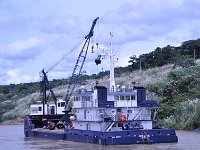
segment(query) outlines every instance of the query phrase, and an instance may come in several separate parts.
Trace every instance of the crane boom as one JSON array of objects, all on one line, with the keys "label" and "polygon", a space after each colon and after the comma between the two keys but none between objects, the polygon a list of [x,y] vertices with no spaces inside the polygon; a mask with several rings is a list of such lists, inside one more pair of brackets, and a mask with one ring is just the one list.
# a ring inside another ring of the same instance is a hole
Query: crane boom
[{"label": "crane boom", "polygon": [[100,18],[98,16],[93,22],[93,23],[90,30],[88,35],[84,37],[86,38],[84,39],[90,39],[93,35],[94,28],[98,19]]},{"label": "crane boom", "polygon": [[66,103],[65,108],[66,108],[70,98],[74,90],[76,84],[77,84],[79,76],[81,72],[86,58],[89,45],[90,41],[90,38],[93,36],[94,28],[98,19],[100,18],[98,16],[93,22],[90,30],[87,36],[85,36],[85,42],[80,52],[78,57],[73,71],[67,88],[67,92],[65,96],[64,95],[64,99]]}]

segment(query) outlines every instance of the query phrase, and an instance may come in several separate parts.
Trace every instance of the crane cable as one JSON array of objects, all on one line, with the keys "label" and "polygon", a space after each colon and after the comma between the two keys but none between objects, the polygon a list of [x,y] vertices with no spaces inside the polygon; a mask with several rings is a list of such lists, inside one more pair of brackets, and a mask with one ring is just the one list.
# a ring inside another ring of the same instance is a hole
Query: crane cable
[{"label": "crane cable", "polygon": [[55,62],[57,63],[55,63],[47,69],[46,73],[47,73],[57,66],[60,62],[64,60],[67,56],[75,50],[77,49],[77,46],[78,48],[85,39],[83,37],[71,50],[65,53],[64,53],[62,57]]},{"label": "crane cable", "polygon": [[[49,66],[46,72],[47,73],[57,66],[60,62],[61,62],[71,53],[75,50],[78,48],[76,47],[78,47],[82,44],[80,43],[84,43],[82,42],[86,39],[84,38],[83,38],[68,52],[64,53],[62,57],[55,62],[51,67],[49,64],[50,68]],[[98,23],[98,40],[99,38],[99,21]]]}]

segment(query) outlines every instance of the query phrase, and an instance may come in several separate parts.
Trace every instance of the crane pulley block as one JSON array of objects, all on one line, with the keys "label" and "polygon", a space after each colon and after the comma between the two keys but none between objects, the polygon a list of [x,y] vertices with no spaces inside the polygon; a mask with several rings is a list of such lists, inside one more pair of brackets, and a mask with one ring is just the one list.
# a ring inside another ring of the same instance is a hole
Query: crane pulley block
[{"label": "crane pulley block", "polygon": [[97,65],[101,64],[101,55],[98,55],[97,59],[95,59],[96,66]]}]

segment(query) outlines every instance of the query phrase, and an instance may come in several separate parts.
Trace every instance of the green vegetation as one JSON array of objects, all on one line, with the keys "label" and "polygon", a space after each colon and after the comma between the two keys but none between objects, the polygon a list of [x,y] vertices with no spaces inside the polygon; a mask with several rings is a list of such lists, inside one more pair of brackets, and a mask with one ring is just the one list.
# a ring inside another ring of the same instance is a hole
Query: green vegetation
[{"label": "green vegetation", "polygon": [[[115,68],[116,79],[116,83],[121,85],[130,86],[131,82],[140,82],[140,84],[147,88],[148,92],[147,95],[148,99],[155,99],[159,101],[160,105],[158,116],[158,122],[165,127],[172,127],[178,129],[190,130],[200,128],[200,65],[195,60],[200,58],[200,39],[183,42],[181,46],[178,47],[168,46],[162,48],[158,47],[153,51],[147,54],[144,54],[137,57],[132,55],[130,58],[130,65],[126,67],[119,67]],[[36,101],[40,99],[40,83],[27,83],[15,85],[13,84],[0,86],[0,122],[11,119],[15,119],[19,117],[23,117],[24,115],[29,114],[29,106]],[[109,72],[105,71],[98,74],[89,75],[81,74],[78,84],[87,83],[95,85],[95,81],[98,80],[100,84],[108,86],[107,80]],[[69,79],[61,79],[50,81],[51,86],[53,89],[56,96],[62,97],[65,93],[66,88],[65,87],[69,80]]]},{"label": "green vegetation", "polygon": [[164,80],[167,82],[158,82],[151,84],[148,85],[148,88],[149,92],[154,92],[161,99],[160,102],[159,117],[160,123],[166,126],[181,129],[195,129],[200,127],[200,117],[199,119],[200,113],[200,80],[199,76],[200,70],[200,66],[195,66],[188,68],[184,68],[174,69],[170,71]]},{"label": "green vegetation", "polygon": [[168,64],[173,64],[176,66],[188,67],[192,65],[194,65],[194,58],[199,60],[200,56],[200,39],[196,39],[198,40],[191,40],[183,42],[181,46],[177,47],[172,46],[168,45],[167,46],[162,48],[158,47],[153,51],[147,54],[139,55],[141,56],[137,57],[134,55],[130,57],[130,61],[128,61],[132,64],[128,66],[127,69],[132,70],[136,70],[140,68],[146,69],[155,67],[159,67]]}]

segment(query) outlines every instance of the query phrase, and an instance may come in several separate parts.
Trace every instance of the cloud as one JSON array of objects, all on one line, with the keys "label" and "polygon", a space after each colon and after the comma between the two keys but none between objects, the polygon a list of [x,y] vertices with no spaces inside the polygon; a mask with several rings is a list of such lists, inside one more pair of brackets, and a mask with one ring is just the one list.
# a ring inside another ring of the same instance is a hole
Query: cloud
[{"label": "cloud", "polygon": [[[155,24],[160,23],[158,24],[169,23],[173,20],[179,20],[185,18],[191,18],[191,13],[188,13],[192,11],[193,7],[191,7],[192,2],[186,3],[189,1],[181,0],[176,1],[172,0],[165,1],[159,0],[149,0],[144,3],[143,1],[137,0],[131,1],[129,0],[121,6],[118,10],[119,11],[112,11],[107,13],[105,17],[106,22],[111,23],[115,22],[121,24],[128,24],[132,23],[137,24],[142,24],[144,23],[148,25]],[[198,11],[196,11],[195,15],[192,14],[193,17],[197,18],[199,15]],[[199,6],[200,5],[200,1],[195,3]]]},{"label": "cloud", "polygon": [[[87,34],[92,22],[91,18],[101,16],[95,28],[95,36],[91,39],[91,43],[96,43],[96,38],[103,48],[108,49],[111,41],[109,33],[112,31],[114,36],[112,38],[114,54],[119,53],[119,62],[115,65],[123,66],[127,63],[130,55],[135,54],[139,55],[151,51],[158,46],[178,44],[186,40],[198,38],[200,29],[200,13],[199,9],[200,5],[200,1],[196,0],[170,0],[166,1],[160,0],[150,0],[146,1],[136,0],[105,1],[89,2],[76,1],[70,2],[62,0],[58,2],[52,1],[29,0],[13,1],[14,0],[0,1],[0,36],[2,39],[0,42],[0,51],[1,59],[0,64],[2,76],[10,82],[13,79],[21,76],[29,80],[29,75],[32,76],[51,62],[55,63],[57,57],[61,56],[63,52],[72,48],[78,40]],[[58,66],[52,70],[51,77],[59,78],[63,75],[64,78],[68,77],[71,73],[80,51],[79,50],[68,57]],[[96,59],[95,54],[99,54],[97,51],[92,57],[90,47],[83,70],[85,70],[89,73],[95,71],[101,71],[102,66],[90,67],[95,65],[94,60]],[[86,6],[90,3],[90,9]],[[106,66],[109,62],[107,63],[101,62]],[[14,79],[12,83],[16,83]],[[109,4],[104,6],[102,4]]]},{"label": "cloud", "polygon": [[[24,34],[25,34],[31,31],[36,28],[35,27],[36,23],[35,23],[37,19],[30,16],[28,17],[26,17],[22,15],[21,16],[17,8],[17,6],[10,1],[8,0],[9,1],[0,2],[0,33],[1,37],[3,34],[5,38],[9,35],[12,36],[17,34],[15,33],[19,33],[24,32]],[[14,0],[13,2],[15,3]],[[26,14],[25,12],[24,14]]]},{"label": "cloud", "polygon": [[76,17],[74,16],[49,16],[45,18],[44,19],[43,21],[44,23],[41,28],[41,32],[42,31],[46,33],[57,33],[61,34],[65,33],[66,34],[74,31],[75,29],[77,32],[78,26],[78,21]]},{"label": "cloud", "polygon": [[[2,6],[0,6],[0,35],[7,37],[7,34],[12,34],[10,35],[15,36],[24,32],[23,34],[25,35],[36,34],[40,33],[41,34],[61,34],[65,33],[66,34],[73,33],[79,29],[80,29],[79,24],[80,24],[77,17],[72,15],[65,15],[54,13],[53,13],[49,10],[40,10],[45,7],[46,7],[46,2],[34,1],[35,0],[25,1],[23,0],[19,2],[12,1],[14,2],[7,1],[9,2],[4,2]],[[39,14],[39,11],[43,11],[42,13]],[[52,3],[51,6],[55,2],[49,2]],[[24,5],[28,5],[25,8]],[[30,10],[27,9],[29,8]]]},{"label": "cloud", "polygon": [[32,77],[28,75],[23,74],[20,70],[11,70],[7,71],[4,75],[0,75],[1,82],[0,84],[8,84],[6,85],[13,83],[17,84],[22,83],[28,83],[33,81],[33,77]]},{"label": "cloud", "polygon": [[[138,41],[151,39],[153,37],[165,36],[169,33],[181,28],[185,27],[185,24],[190,24],[190,27],[194,25],[189,23],[192,21],[197,23],[200,17],[200,11],[197,10],[200,6],[200,1],[194,1],[180,0],[176,1],[172,0],[167,1],[157,0],[149,0],[144,2],[139,0],[130,0],[125,3],[116,11],[110,11],[106,12],[103,16],[103,22],[108,25],[114,27],[119,26],[115,30],[115,34],[120,37],[117,41],[118,44],[124,44],[131,41]],[[186,30],[188,28],[183,28]]]},{"label": "cloud", "polygon": [[6,69],[14,66],[14,64],[12,64],[9,60],[3,59],[0,61],[0,66],[2,69]]},{"label": "cloud", "polygon": [[44,45],[45,41],[44,39],[36,37],[31,37],[25,40],[19,40],[12,43],[1,48],[0,49],[0,55],[4,58],[12,60],[23,59],[23,61],[25,60],[32,59],[39,54],[41,50],[40,48]]},{"label": "cloud", "polygon": [[71,76],[71,72],[67,72],[66,70],[62,71],[52,71],[48,73],[48,80],[50,81],[54,79],[61,79],[65,78],[65,79],[70,76]]}]

